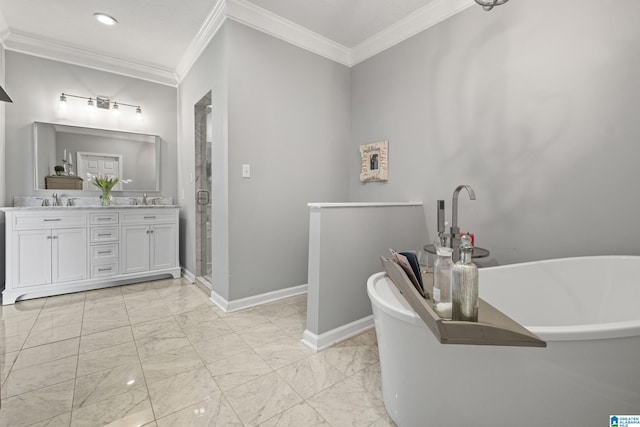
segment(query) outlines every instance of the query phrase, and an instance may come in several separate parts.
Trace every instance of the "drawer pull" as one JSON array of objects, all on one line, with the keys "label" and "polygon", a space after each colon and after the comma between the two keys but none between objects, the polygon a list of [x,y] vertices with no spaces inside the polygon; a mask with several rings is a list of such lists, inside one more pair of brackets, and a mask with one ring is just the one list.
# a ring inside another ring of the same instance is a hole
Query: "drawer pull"
[{"label": "drawer pull", "polygon": [[104,233],[100,234],[99,232],[98,237],[111,236],[113,235],[110,233]]},{"label": "drawer pull", "polygon": [[108,220],[112,219],[109,217],[100,217],[96,219],[99,221]]},{"label": "drawer pull", "polygon": [[156,219],[156,216],[145,216],[144,219]]},{"label": "drawer pull", "polygon": [[60,218],[56,218],[52,219],[46,218],[42,220],[45,222],[57,222],[63,220]]},{"label": "drawer pull", "polygon": [[101,254],[110,254],[113,252],[109,250],[110,251],[99,251],[96,253]]},{"label": "drawer pull", "polygon": [[110,271],[113,269],[110,267],[108,268],[98,268],[99,273],[100,272],[106,271]]}]

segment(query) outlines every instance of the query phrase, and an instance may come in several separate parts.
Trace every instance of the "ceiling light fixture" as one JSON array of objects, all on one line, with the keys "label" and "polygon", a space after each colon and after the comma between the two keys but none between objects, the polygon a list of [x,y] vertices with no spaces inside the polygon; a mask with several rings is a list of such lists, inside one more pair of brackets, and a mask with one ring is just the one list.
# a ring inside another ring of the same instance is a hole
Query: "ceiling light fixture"
[{"label": "ceiling light fixture", "polygon": [[475,0],[476,3],[482,6],[485,11],[489,11],[493,9],[496,6],[502,5],[506,3],[508,0]]},{"label": "ceiling light fixture", "polygon": [[112,26],[118,23],[118,21],[114,18],[106,14],[102,13],[94,13],[94,17],[100,22],[106,25],[111,26]]},{"label": "ceiling light fixture", "polygon": [[103,96],[89,97],[74,95],[66,93],[61,93],[59,100],[59,109],[64,110],[69,106],[67,101],[69,97],[87,100],[86,108],[90,111],[95,111],[97,109],[111,110],[114,115],[119,115],[121,106],[130,107],[135,109],[136,118],[141,119],[142,117],[142,109],[140,105],[129,104],[115,101]]}]

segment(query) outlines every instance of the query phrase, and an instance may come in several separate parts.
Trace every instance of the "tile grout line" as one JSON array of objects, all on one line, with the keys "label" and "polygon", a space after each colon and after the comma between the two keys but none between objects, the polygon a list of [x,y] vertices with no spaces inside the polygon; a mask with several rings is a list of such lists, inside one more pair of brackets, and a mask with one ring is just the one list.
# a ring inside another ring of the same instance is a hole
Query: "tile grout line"
[{"label": "tile grout line", "polygon": [[155,409],[152,401],[148,383],[146,376],[145,371],[142,365],[142,360],[135,335],[133,331],[133,326],[131,322],[131,318],[129,315],[129,308],[127,307],[126,300],[123,292],[122,294],[124,307],[127,314],[128,321],[129,325],[128,326],[131,331],[131,334],[136,351],[137,357],[145,384],[147,395],[149,402],[149,406],[151,407],[151,411],[153,415],[153,422],[157,424],[158,418],[157,418]]},{"label": "tile grout line", "polygon": [[75,375],[73,379],[73,389],[71,395],[71,409],[69,419],[69,426],[71,426],[73,421],[74,410],[73,405],[75,398],[77,378],[78,378],[79,359],[80,355],[79,351],[82,340],[82,332],[84,324],[84,320],[86,304],[86,292],[85,290],[82,308],[82,317],[80,321],[81,326],[80,329],[78,343],[78,347],[76,355],[76,366]]}]

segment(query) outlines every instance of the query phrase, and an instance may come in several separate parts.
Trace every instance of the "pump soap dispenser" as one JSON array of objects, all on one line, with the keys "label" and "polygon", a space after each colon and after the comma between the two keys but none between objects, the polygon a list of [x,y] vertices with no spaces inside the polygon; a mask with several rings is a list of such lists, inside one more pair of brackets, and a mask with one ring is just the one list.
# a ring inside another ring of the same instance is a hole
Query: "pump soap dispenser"
[{"label": "pump soap dispenser", "polygon": [[478,322],[478,270],[476,265],[471,262],[472,245],[470,236],[464,234],[461,239],[460,250],[460,260],[453,265],[452,272],[452,320]]}]

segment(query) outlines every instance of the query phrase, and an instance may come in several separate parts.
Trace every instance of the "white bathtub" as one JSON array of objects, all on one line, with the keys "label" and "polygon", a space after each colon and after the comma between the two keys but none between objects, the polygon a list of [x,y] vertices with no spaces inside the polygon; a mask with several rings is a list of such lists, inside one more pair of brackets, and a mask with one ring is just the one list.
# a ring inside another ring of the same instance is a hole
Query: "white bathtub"
[{"label": "white bathtub", "polygon": [[484,426],[606,426],[610,415],[640,415],[640,256],[613,257],[603,256],[560,259],[480,269],[480,297],[505,313],[547,342],[547,348],[503,347],[440,344],[383,272],[370,276],[367,286],[372,305],[379,348],[384,402],[390,417],[401,427],[455,425]]}]

